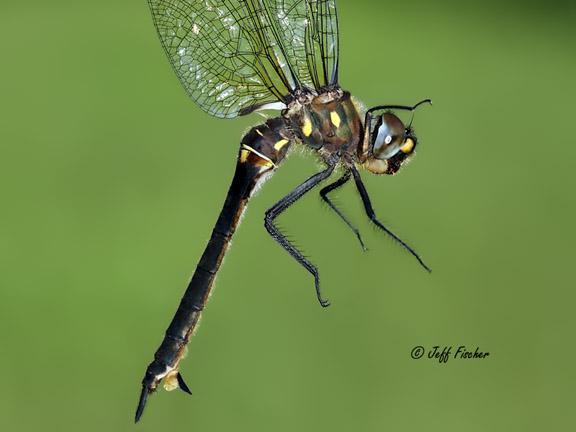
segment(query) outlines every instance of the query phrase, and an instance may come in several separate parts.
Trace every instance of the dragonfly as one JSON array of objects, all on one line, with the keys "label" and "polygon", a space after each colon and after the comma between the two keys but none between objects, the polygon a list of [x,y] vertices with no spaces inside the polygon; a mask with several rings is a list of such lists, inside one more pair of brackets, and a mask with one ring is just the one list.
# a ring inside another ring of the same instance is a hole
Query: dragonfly
[{"label": "dragonfly", "polygon": [[[218,118],[233,118],[263,111],[275,111],[277,115],[250,129],[240,141],[234,175],[222,208],[205,249],[162,341],[146,371],[135,416],[136,423],[141,418],[149,395],[162,383],[166,390],[180,389],[192,393],[178,370],[188,343],[209,297],[216,276],[247,203],[253,194],[279,167],[293,147],[303,146],[314,151],[323,166],[322,170],[305,180],[265,212],[264,225],[270,236],[313,276],[316,296],[321,306],[326,307],[330,303],[322,296],[318,269],[277,227],[275,220],[299,199],[338,172],[338,179],[319,190],[321,198],[354,233],[364,250],[365,244],[358,230],[328,196],[352,179],[361,198],[364,209],[371,222],[409,252],[425,270],[431,271],[417,253],[389,229],[377,218],[359,170],[381,175],[395,175],[418,147],[418,141],[412,126],[415,109],[432,101],[428,98],[414,105],[381,105],[366,109],[339,85],[340,44],[338,15],[335,0],[148,0],[153,19],[162,46],[178,78],[191,99],[205,112]],[[405,125],[396,111],[412,112],[412,119]]]}]

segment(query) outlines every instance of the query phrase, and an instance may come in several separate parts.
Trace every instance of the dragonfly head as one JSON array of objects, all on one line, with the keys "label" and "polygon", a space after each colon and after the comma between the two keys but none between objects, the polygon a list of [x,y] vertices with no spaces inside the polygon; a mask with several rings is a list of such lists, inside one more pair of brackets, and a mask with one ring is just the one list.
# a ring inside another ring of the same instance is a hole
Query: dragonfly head
[{"label": "dragonfly head", "polygon": [[411,126],[405,126],[398,116],[390,112],[385,112],[376,119],[377,122],[373,131],[369,148],[367,158],[363,165],[370,171],[376,174],[393,174],[398,171],[403,163],[413,154],[418,143],[417,138]]},{"label": "dragonfly head", "polygon": [[[418,140],[412,127],[413,116],[407,126],[397,115],[390,111],[386,111],[381,114],[371,117],[372,123],[370,130],[366,131],[368,140],[363,166],[371,172],[377,174],[395,174],[414,152],[418,144]],[[417,107],[423,103],[429,103],[429,100],[425,100],[412,107],[400,107],[409,110],[413,112]],[[395,108],[399,107],[389,106]]]}]

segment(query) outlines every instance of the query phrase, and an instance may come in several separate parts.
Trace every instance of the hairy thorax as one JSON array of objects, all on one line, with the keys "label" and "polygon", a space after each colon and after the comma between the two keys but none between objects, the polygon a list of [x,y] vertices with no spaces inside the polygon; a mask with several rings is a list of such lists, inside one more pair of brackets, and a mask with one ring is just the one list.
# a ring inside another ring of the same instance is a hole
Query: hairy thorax
[{"label": "hairy thorax", "polygon": [[322,157],[326,158],[340,150],[342,155],[347,154],[352,157],[357,154],[357,149],[362,137],[363,129],[362,122],[358,110],[349,93],[338,88],[324,92],[318,95],[313,95],[304,93],[291,102],[283,115],[288,121],[292,130],[301,142],[312,149],[317,150]]}]

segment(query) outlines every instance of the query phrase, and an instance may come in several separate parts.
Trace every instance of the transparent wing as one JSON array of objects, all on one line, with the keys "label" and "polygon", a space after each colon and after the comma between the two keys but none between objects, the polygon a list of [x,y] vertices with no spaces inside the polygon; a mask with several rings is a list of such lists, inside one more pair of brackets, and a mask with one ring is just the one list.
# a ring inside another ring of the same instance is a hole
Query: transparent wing
[{"label": "transparent wing", "polygon": [[276,19],[280,40],[289,63],[300,83],[305,86],[317,89],[338,84],[339,41],[337,9],[335,0],[271,0],[266,2],[272,10],[272,14]]},{"label": "transparent wing", "polygon": [[338,81],[339,51],[339,33],[337,12],[335,0],[319,0],[317,1],[308,1],[309,15],[309,22],[307,26],[307,46],[306,50],[308,57],[308,66],[317,89],[320,86],[337,85]]},{"label": "transparent wing", "polygon": [[148,0],[154,21],[163,47],[179,79],[192,99],[208,113],[218,117],[233,117],[246,114],[261,106],[278,101],[286,103],[288,95],[296,89],[305,87],[318,89],[338,83],[338,24],[335,0]]},{"label": "transparent wing", "polygon": [[278,101],[284,102],[288,94],[296,87],[296,75],[291,69],[283,45],[277,32],[277,17],[270,15],[269,0],[149,0],[154,22],[164,49],[178,77],[190,96],[203,110],[217,117],[233,117],[249,113],[259,106]]}]

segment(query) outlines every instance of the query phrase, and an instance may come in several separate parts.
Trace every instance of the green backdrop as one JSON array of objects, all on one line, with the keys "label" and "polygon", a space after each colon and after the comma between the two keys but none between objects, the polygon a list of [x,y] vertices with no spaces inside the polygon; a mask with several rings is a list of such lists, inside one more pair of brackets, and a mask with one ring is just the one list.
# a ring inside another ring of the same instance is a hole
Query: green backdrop
[{"label": "green backdrop", "polygon": [[[574,219],[576,8],[567,2],[402,2],[341,0],[341,85],[369,106],[385,103],[412,103],[429,96],[435,104],[418,112],[415,124],[422,142],[414,160],[395,177],[363,176],[380,217],[420,252],[434,272],[423,272],[412,257],[368,224],[352,186],[341,190],[338,201],[360,228],[370,250],[364,254],[351,233],[312,193],[280,219],[282,225],[320,268],[324,292],[333,305],[325,311],[316,303],[311,277],[268,237],[263,227],[263,212],[284,194],[319,168],[312,156],[295,153],[255,197],[239,229],[182,370],[195,395],[159,392],[152,397],[140,425],[132,425],[140,382],[206,242],[231,179],[240,138],[249,126],[261,121],[256,115],[230,121],[210,118],[187,99],[162,52],[145,2],[3,2],[0,8],[0,431],[128,431],[132,430],[273,431],[521,431],[564,430],[574,424]],[[409,353],[417,345],[477,348],[491,353],[486,359],[413,360]]]}]

